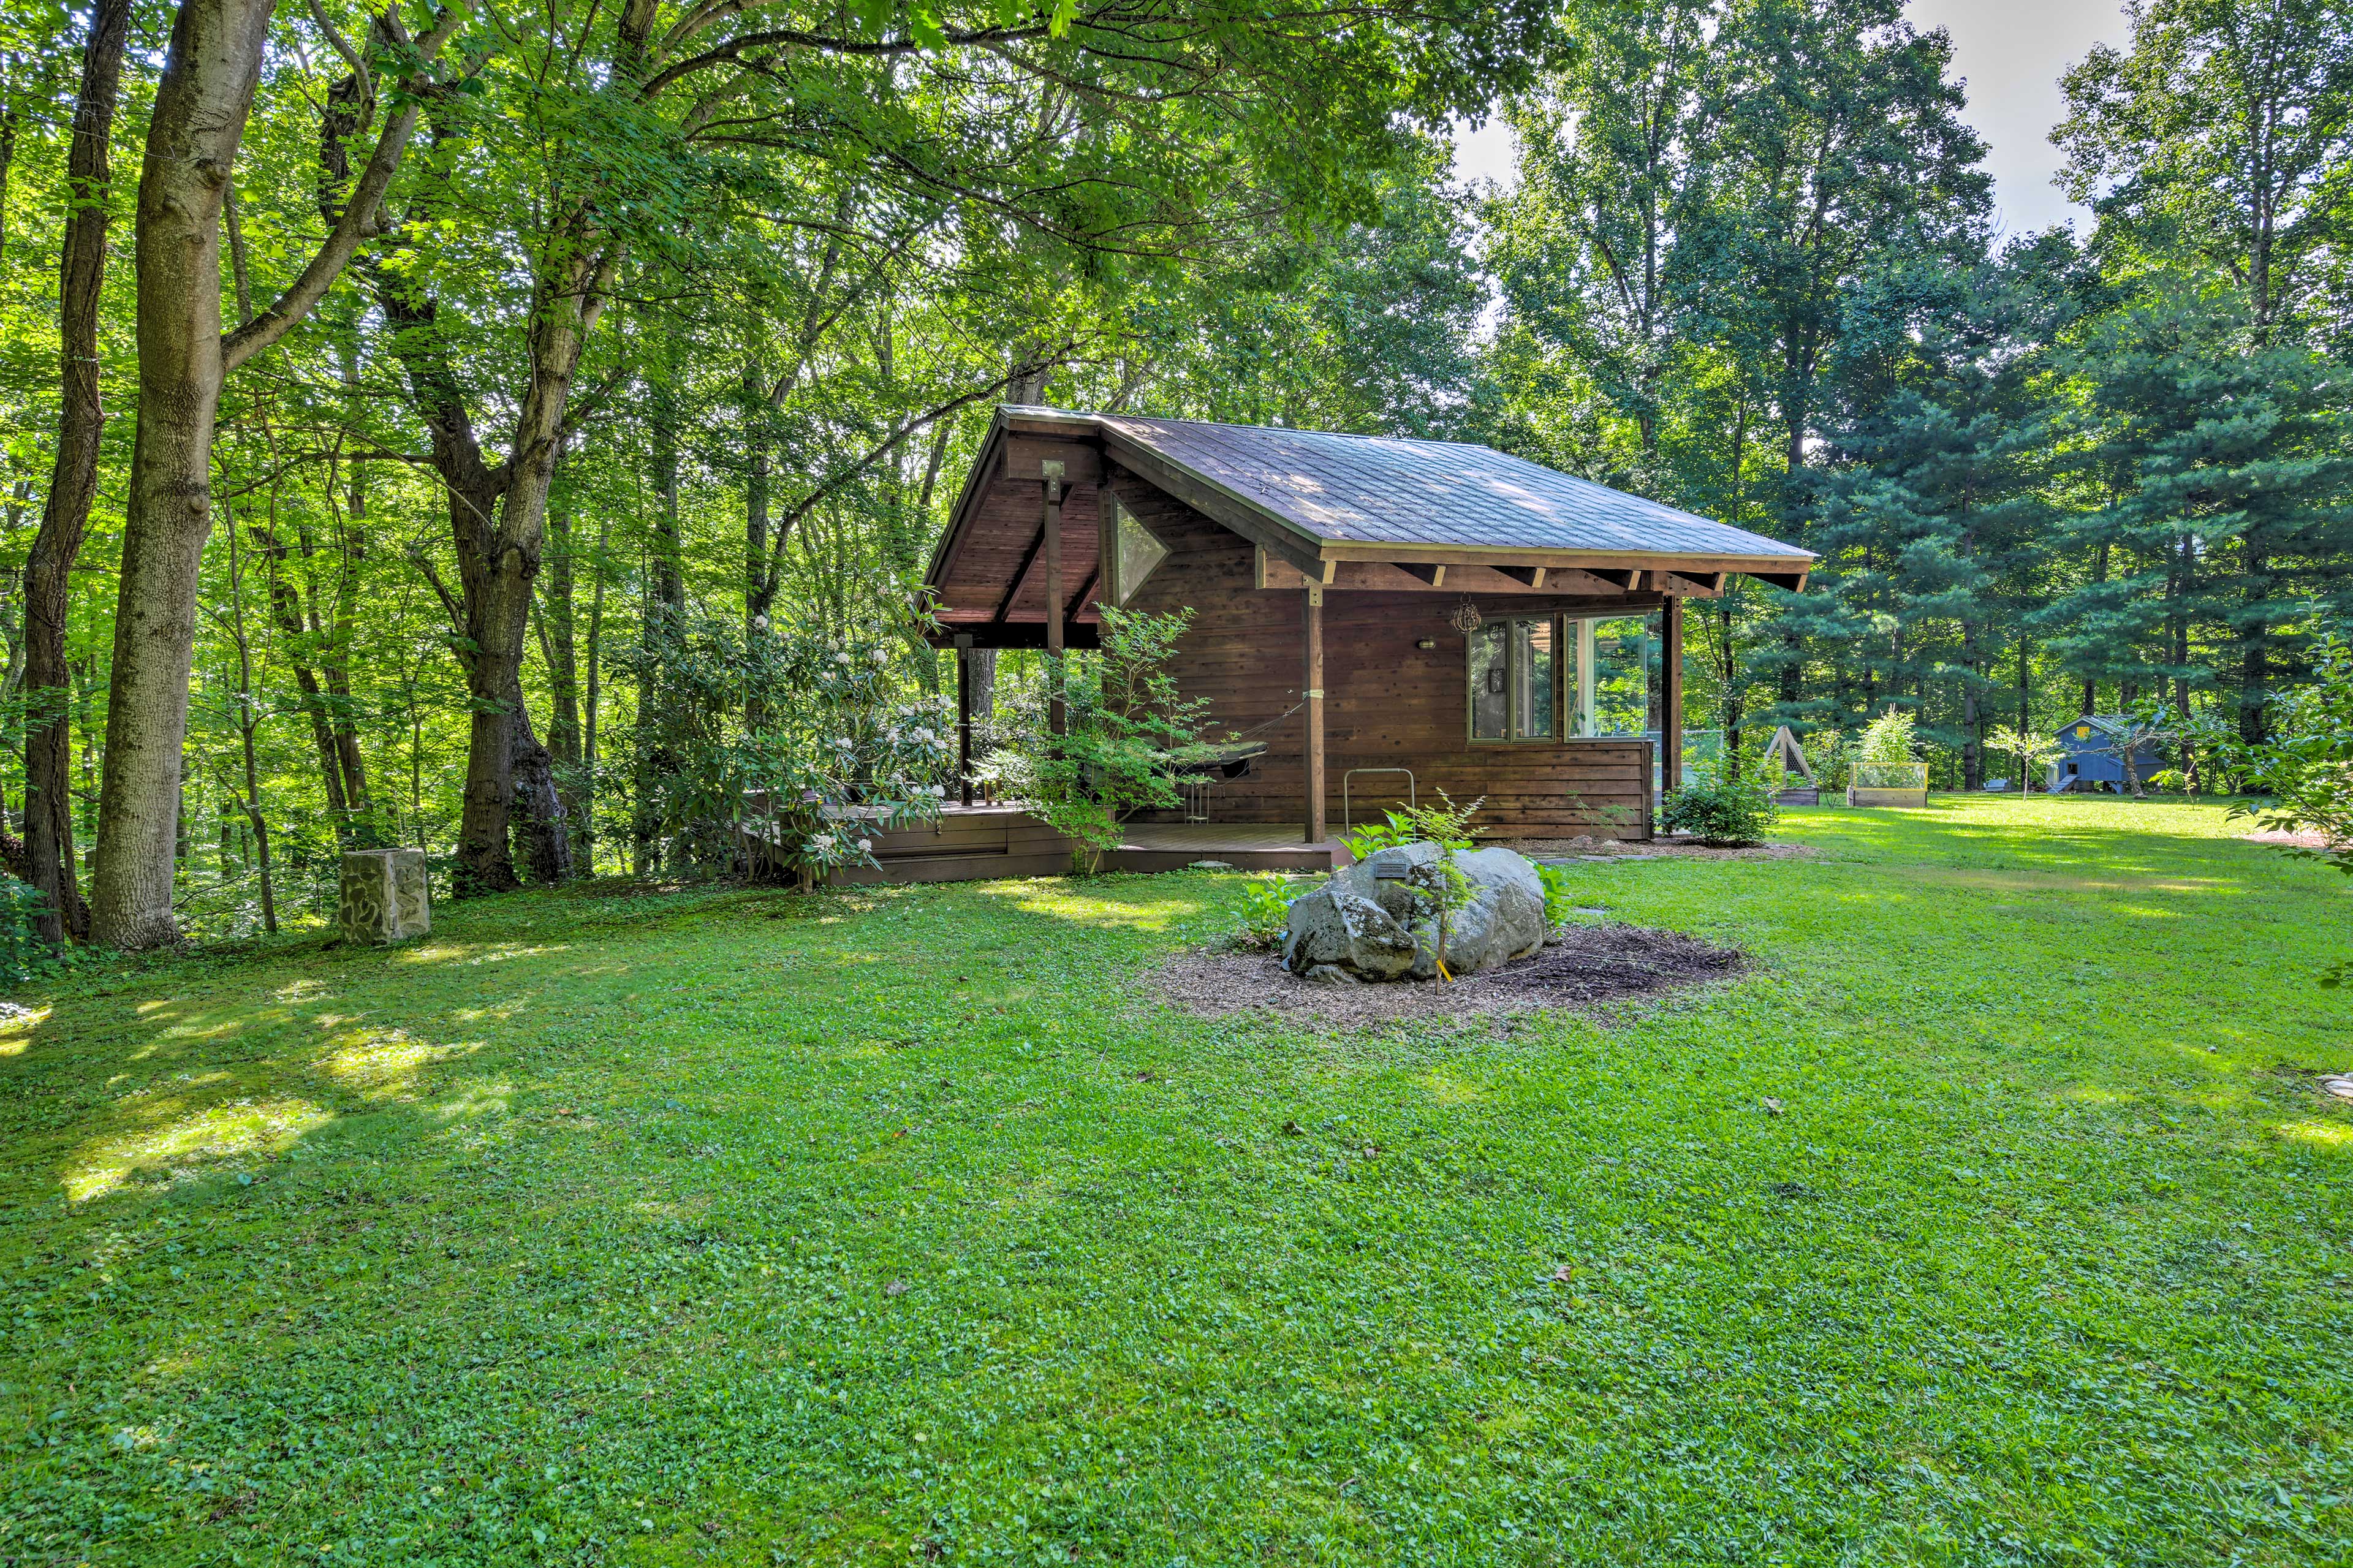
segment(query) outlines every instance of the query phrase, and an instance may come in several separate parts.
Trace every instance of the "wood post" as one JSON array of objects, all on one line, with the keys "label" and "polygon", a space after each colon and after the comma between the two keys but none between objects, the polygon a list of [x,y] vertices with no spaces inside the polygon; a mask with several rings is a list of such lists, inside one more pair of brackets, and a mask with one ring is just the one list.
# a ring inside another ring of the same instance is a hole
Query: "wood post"
[{"label": "wood post", "polygon": [[961,805],[967,807],[973,805],[972,734],[973,719],[972,663],[973,637],[968,632],[955,636],[956,672],[959,799]]},{"label": "wood post", "polygon": [[1064,589],[1061,568],[1062,462],[1048,460],[1041,465],[1045,471],[1043,571],[1046,584],[1046,642],[1050,731],[1058,735],[1065,731],[1063,663],[1065,641],[1064,620]]},{"label": "wood post", "polygon": [[1668,596],[1661,609],[1661,649],[1662,688],[1660,713],[1662,737],[1660,786],[1662,791],[1679,791],[1682,783],[1683,629],[1680,597]]},{"label": "wood post", "polygon": [[1323,587],[1312,584],[1303,589],[1303,744],[1305,810],[1304,838],[1310,844],[1324,842],[1327,836],[1324,700]]}]

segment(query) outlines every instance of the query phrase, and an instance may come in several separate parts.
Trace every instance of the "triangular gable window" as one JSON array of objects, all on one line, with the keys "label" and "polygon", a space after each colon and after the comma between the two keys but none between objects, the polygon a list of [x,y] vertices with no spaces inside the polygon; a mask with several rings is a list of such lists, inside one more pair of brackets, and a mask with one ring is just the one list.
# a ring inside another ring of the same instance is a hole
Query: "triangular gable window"
[{"label": "triangular gable window", "polygon": [[1116,586],[1119,604],[1124,606],[1152,571],[1168,555],[1168,548],[1148,530],[1114,497],[1116,551]]}]

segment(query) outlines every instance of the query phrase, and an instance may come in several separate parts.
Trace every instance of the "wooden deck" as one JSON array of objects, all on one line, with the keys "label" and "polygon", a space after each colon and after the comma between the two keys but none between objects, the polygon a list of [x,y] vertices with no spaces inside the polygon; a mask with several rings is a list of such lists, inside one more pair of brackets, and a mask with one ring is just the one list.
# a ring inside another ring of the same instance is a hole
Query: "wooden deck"
[{"label": "wooden deck", "polygon": [[[949,806],[937,823],[882,833],[875,837],[873,853],[881,866],[838,868],[828,879],[834,885],[969,880],[1060,875],[1072,868],[1071,841],[1018,805]],[[1218,860],[1241,870],[1327,870],[1349,863],[1348,852],[1336,841],[1306,845],[1296,827],[1248,824],[1136,824],[1130,825],[1122,844],[1106,858],[1106,870],[1149,872],[1177,870],[1200,860]]]},{"label": "wooden deck", "polygon": [[1329,870],[1351,862],[1347,849],[1335,839],[1309,845],[1296,826],[1202,823],[1131,823],[1125,826],[1123,842],[1109,858],[1109,868],[1138,872],[1175,870],[1203,859],[1221,861],[1241,870]]}]

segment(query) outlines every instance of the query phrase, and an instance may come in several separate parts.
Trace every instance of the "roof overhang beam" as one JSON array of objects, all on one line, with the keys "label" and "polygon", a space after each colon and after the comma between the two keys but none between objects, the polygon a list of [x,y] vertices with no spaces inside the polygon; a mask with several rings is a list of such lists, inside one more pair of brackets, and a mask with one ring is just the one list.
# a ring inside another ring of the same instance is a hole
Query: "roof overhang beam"
[{"label": "roof overhang beam", "polygon": [[[1043,622],[1004,622],[958,620],[944,622],[926,633],[926,640],[935,647],[953,647],[958,635],[970,635],[974,647],[1002,649],[1019,648],[1040,649],[1046,647],[1046,627]],[[1065,647],[1074,649],[1092,649],[1100,647],[1100,632],[1096,622],[1066,622],[1064,628]]]}]

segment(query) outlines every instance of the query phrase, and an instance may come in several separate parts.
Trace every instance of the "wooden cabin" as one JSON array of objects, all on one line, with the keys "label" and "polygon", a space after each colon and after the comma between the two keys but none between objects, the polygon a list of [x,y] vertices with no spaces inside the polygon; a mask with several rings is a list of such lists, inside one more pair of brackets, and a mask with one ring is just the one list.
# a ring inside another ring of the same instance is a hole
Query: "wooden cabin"
[{"label": "wooden cabin", "polygon": [[[1735,573],[1798,591],[1814,561],[1809,552],[1476,446],[1008,405],[999,410],[927,572],[945,645],[959,651],[1094,647],[1103,605],[1193,615],[1172,670],[1186,694],[1208,700],[1213,739],[1238,738],[1248,758],[1191,801],[1196,826],[1314,847],[1409,798],[1485,799],[1476,828],[1493,837],[1651,837],[1657,788],[1657,736],[1682,733],[1683,602],[1718,595]],[[972,714],[962,716],[968,779]]]}]

